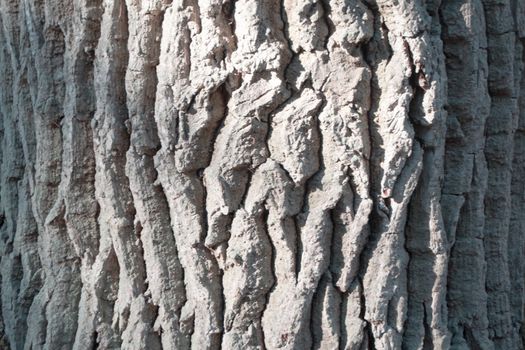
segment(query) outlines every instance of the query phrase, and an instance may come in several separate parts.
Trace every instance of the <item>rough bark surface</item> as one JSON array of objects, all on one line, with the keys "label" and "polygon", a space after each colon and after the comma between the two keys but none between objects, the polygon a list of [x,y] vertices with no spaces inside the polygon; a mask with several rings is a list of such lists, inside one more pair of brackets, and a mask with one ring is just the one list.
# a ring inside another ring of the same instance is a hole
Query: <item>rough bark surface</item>
[{"label": "rough bark surface", "polygon": [[525,260],[525,3],[519,0],[0,0],[0,257],[1,289],[0,348],[13,350],[126,349],[380,349],[524,349]]}]

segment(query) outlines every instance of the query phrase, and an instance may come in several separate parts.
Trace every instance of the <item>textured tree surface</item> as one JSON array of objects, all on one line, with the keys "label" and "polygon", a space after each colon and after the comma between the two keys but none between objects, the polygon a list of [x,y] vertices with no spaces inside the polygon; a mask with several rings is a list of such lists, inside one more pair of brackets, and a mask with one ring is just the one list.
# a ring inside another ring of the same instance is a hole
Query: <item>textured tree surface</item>
[{"label": "textured tree surface", "polygon": [[89,349],[474,349],[524,349],[525,260],[525,3],[521,0],[93,0],[0,0],[0,163],[1,349],[50,350]]}]

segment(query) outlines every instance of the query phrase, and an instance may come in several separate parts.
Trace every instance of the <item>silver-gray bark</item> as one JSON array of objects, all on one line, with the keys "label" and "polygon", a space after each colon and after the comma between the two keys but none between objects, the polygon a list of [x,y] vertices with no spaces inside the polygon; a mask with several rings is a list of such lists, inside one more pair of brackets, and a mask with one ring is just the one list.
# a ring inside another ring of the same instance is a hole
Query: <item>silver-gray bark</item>
[{"label": "silver-gray bark", "polygon": [[519,0],[0,0],[0,260],[1,286],[0,349],[355,349],[524,349],[525,262],[525,2]]}]

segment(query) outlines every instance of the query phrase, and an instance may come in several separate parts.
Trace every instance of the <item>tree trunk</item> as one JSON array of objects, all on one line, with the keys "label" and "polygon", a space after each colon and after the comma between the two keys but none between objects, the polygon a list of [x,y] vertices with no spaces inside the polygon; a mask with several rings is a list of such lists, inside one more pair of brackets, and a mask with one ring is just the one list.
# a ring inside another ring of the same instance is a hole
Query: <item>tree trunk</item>
[{"label": "tree trunk", "polygon": [[1,157],[0,240],[2,349],[347,349],[524,349],[525,251],[525,6],[523,0],[23,0],[0,0],[0,153]]}]

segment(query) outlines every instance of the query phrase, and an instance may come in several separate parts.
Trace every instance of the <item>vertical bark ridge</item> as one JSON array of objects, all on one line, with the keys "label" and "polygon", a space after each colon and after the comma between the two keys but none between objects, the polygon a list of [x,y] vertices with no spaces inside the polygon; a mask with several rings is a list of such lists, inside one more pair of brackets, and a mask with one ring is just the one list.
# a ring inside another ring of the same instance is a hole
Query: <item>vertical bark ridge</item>
[{"label": "vertical bark ridge", "polygon": [[[127,96],[128,124],[130,131],[130,144],[126,154],[125,173],[129,180],[129,187],[133,197],[134,213],[133,230],[135,237],[134,247],[137,257],[133,259],[123,255],[140,273],[135,281],[136,287],[128,298],[126,324],[123,328],[122,340],[124,348],[142,348],[147,346],[153,349],[162,349],[160,327],[153,329],[157,316],[157,307],[152,303],[149,287],[147,270],[155,266],[155,250],[159,248],[156,244],[155,230],[167,230],[166,205],[159,187],[153,183],[157,177],[153,158],[160,146],[154,117],[155,111],[155,94],[157,82],[156,68],[159,58],[162,23],[165,7],[161,1],[154,1],[144,4],[133,1],[127,1],[128,31],[128,45],[129,57],[125,82]],[[153,221],[151,216],[154,212],[158,216],[158,220]],[[142,334],[137,344],[136,337],[137,333]],[[174,245],[168,242],[167,246],[174,250]],[[154,280],[159,277],[153,275],[150,279]],[[152,260],[146,259],[151,255]]]},{"label": "vertical bark ridge", "polygon": [[[426,101],[415,101],[416,88],[430,89],[429,79],[433,79],[434,70],[438,70],[435,63],[428,62],[433,54],[429,38],[430,17],[423,2],[401,2],[395,5],[377,1],[376,37],[368,49],[368,56],[373,68],[375,91],[380,96],[374,96],[376,103],[371,114],[372,144],[372,173],[381,180],[372,182],[372,190],[375,195],[375,210],[372,217],[372,230],[363,282],[366,306],[365,317],[370,324],[374,338],[374,346],[379,349],[401,347],[407,314],[407,268],[409,257],[405,246],[408,205],[422,169],[425,150],[423,140],[415,139],[414,123],[412,107],[422,104],[427,108],[418,121],[424,125],[432,125],[436,116]],[[414,87],[413,75],[419,78]],[[434,85],[433,90],[440,88]]]},{"label": "vertical bark ridge", "polygon": [[[1,231],[3,256],[1,260],[2,282],[2,302],[5,318],[9,320],[5,329],[10,343],[19,348],[23,347],[27,333],[27,319],[30,307],[42,284],[40,258],[38,254],[37,233],[36,223],[33,214],[30,194],[35,155],[35,140],[33,119],[33,107],[30,92],[34,77],[34,67],[29,63],[31,56],[28,45],[28,32],[23,27],[19,28],[8,18],[2,17],[2,37],[6,44],[2,55],[3,67],[6,76],[12,75],[12,80],[7,78],[3,87],[3,106],[8,106],[6,98],[12,98],[12,109],[2,109],[2,115],[7,116],[3,121],[8,124],[2,127],[13,128],[14,134],[3,139],[2,156],[3,181],[2,190],[0,196],[8,200],[2,210],[2,226]],[[9,12],[23,19],[23,5],[12,3]],[[15,226],[11,220],[13,213],[17,216]]]},{"label": "vertical bark ridge", "polygon": [[516,128],[519,75],[515,76],[515,64],[521,52],[515,48],[516,42],[516,25],[511,21],[501,21],[502,17],[510,18],[512,9],[510,1],[502,2],[483,1],[486,24],[488,51],[488,84],[491,101],[490,113],[487,119],[485,132],[486,140],[484,151],[487,162],[488,173],[487,190],[485,196],[485,206],[484,245],[487,265],[486,276],[487,306],[489,326],[489,337],[496,348],[518,349],[517,334],[511,332],[511,321],[509,297],[510,285],[508,258],[508,243],[511,197],[511,169],[513,156],[514,134]]},{"label": "vertical bark ridge", "polygon": [[28,333],[24,346],[69,347],[73,345],[77,325],[78,307],[81,283],[79,277],[80,261],[68,235],[64,217],[65,213],[64,202],[59,193],[59,184],[61,180],[63,143],[61,127],[61,121],[65,113],[63,102],[66,92],[66,84],[61,70],[65,70],[66,35],[67,21],[60,10],[48,3],[45,13],[38,13],[46,17],[39,19],[44,23],[44,32],[41,38],[35,38],[32,42],[34,55],[38,51],[47,59],[38,62],[37,68],[38,90],[35,103],[36,107],[35,130],[37,137],[33,198],[33,208],[39,231],[39,250],[45,277],[44,285],[32,304],[28,318]]},{"label": "vertical bark ridge", "polygon": [[71,22],[65,39],[66,47],[64,66],[64,74],[69,77],[65,84],[64,109],[64,118],[60,122],[63,140],[62,171],[58,197],[63,200],[65,221],[68,235],[74,247],[76,254],[81,261],[80,276],[82,287],[78,311],[78,320],[82,329],[74,344],[78,344],[78,338],[84,335],[91,339],[92,325],[83,322],[86,311],[89,307],[88,296],[91,291],[89,281],[91,268],[99,249],[99,228],[97,220],[99,211],[99,206],[95,197],[95,161],[91,123],[95,110],[95,93],[93,63],[94,59],[94,52],[99,40],[102,11],[101,2],[97,1],[92,1],[84,4],[80,2],[73,3],[73,10],[76,15]]},{"label": "vertical bark ridge", "polygon": [[125,77],[128,59],[127,43],[128,35],[128,22],[125,1],[103,2],[104,9],[100,26],[101,38],[95,52],[94,73],[99,78],[95,83],[96,112],[91,122],[96,165],[96,174],[95,178],[96,196],[100,211],[98,218],[100,237],[98,253],[91,269],[89,299],[90,306],[83,318],[87,328],[93,330],[89,337],[80,338],[85,332],[77,334],[77,348],[90,347],[109,348],[120,347],[122,343],[121,335],[126,321],[124,313],[129,301],[127,293],[137,293],[145,279],[142,263],[137,266],[137,260],[142,258],[137,243],[133,223],[135,212],[125,168],[126,162],[125,153],[129,148],[129,130],[125,129],[128,118],[126,103]]},{"label": "vertical bark ridge", "polygon": [[[136,56],[130,58],[127,75],[128,103],[130,118],[125,124],[131,134],[131,146],[128,152],[128,158],[126,169],[132,196],[129,203],[134,203],[136,210],[134,225],[135,232],[141,241],[146,272],[145,289],[146,316],[153,329],[148,329],[155,337],[160,336],[162,348],[187,348],[189,343],[189,335],[181,329],[180,316],[186,297],[183,283],[184,277],[177,250],[175,238],[171,229],[169,209],[166,197],[158,181],[158,175],[154,162],[154,155],[160,146],[154,118],[155,104],[155,90],[158,82],[155,71],[159,58],[165,7],[158,2],[153,8],[142,9],[136,5],[130,5],[132,28],[139,30],[138,41],[130,35],[129,42],[139,52],[134,52]],[[136,79],[136,74],[144,75],[149,79],[144,82],[150,91],[143,90],[130,80]],[[144,50],[142,41],[153,43],[153,51],[141,62]],[[140,133],[150,133],[149,144],[141,145]],[[140,17],[146,15],[148,28],[140,29]],[[134,334],[130,332],[129,346],[136,347],[133,340]],[[141,97],[143,100],[134,100],[133,96]],[[133,321],[138,323],[141,319]]]},{"label": "vertical bark ridge", "polygon": [[[181,315],[184,327],[191,336],[192,347],[214,349],[220,347],[223,329],[223,302],[219,263],[208,248],[215,249],[216,243],[205,233],[210,231],[209,211],[205,205],[209,195],[203,179],[203,171],[210,163],[219,127],[227,111],[228,96],[235,87],[228,66],[234,44],[227,18],[231,13],[231,6],[215,0],[201,5],[195,1],[187,1],[168,8],[166,19],[174,22],[174,28],[167,27],[163,34],[160,59],[156,109],[156,119],[160,137],[161,147],[155,158],[160,182],[168,197],[173,227],[183,267],[188,298]],[[198,227],[189,227],[184,223],[195,218]],[[197,50],[206,41],[209,50],[203,51]],[[174,65],[180,69],[171,70]],[[175,170],[175,177],[170,173]]]},{"label": "vertical bark ridge", "polygon": [[482,4],[478,1],[472,1],[464,4],[460,2],[444,2],[441,8],[441,16],[443,23],[443,38],[448,80],[448,108],[445,159],[445,172],[441,203],[443,210],[450,252],[447,299],[449,328],[451,332],[451,348],[470,347],[484,348],[488,345],[487,316],[484,263],[485,253],[482,240],[483,236],[484,215],[483,202],[485,193],[487,169],[483,150],[485,142],[484,136],[485,124],[490,108],[490,98],[488,94],[487,77],[488,71],[486,46],[485,23]]},{"label": "vertical bark ridge", "polygon": [[524,191],[523,186],[518,179],[524,175],[524,161],[523,163],[525,141],[524,136],[524,113],[525,109],[523,93],[525,90],[524,61],[523,50],[523,34],[518,32],[520,37],[518,46],[521,46],[522,57],[518,67],[521,73],[519,90],[518,105],[518,117],[514,139],[514,150],[512,170],[511,195],[511,214],[509,226],[508,250],[510,286],[510,299],[509,301],[511,313],[511,332],[516,335],[518,348],[524,346],[523,333],[523,293],[525,286],[523,275],[525,267],[521,261],[523,254],[523,237],[519,234],[523,229],[523,220],[520,215],[523,209],[523,195]]},{"label": "vertical bark ridge", "polygon": [[[20,245],[35,232],[35,228],[32,219],[31,207],[27,197],[28,185],[25,169],[24,153],[20,136],[18,132],[4,134],[2,138],[2,171],[0,196],[3,204],[1,209],[2,223],[0,230],[0,246],[2,250],[2,257],[0,264],[2,279],[2,306],[3,318],[12,320],[4,325],[4,330],[9,343],[19,347],[23,344],[27,328],[26,319],[32,296],[27,296],[29,300],[25,300],[24,293],[32,291],[26,291],[28,280],[33,277],[26,274],[31,272],[31,266],[26,266],[29,258],[26,254],[31,252],[31,247],[36,248],[36,244],[29,242],[27,251]],[[2,88],[2,130],[17,129],[16,107],[21,106],[21,101],[23,90],[17,72],[19,65],[19,44],[16,40],[19,34],[18,30],[10,23],[12,19],[2,17],[1,22],[3,26],[2,39],[6,44],[2,53],[2,72],[5,77]],[[11,12],[16,16],[19,12],[18,6],[12,3]]]},{"label": "vertical bark ridge", "polygon": [[441,196],[441,184],[443,177],[446,124],[445,102],[446,98],[446,82],[445,59],[441,37],[441,27],[439,23],[439,2],[432,6],[427,3],[426,10],[430,18],[429,26],[422,35],[423,43],[417,43],[412,39],[408,39],[411,52],[411,58],[414,69],[411,79],[414,95],[410,105],[409,116],[415,131],[415,137],[421,144],[424,151],[421,177],[410,204],[406,232],[406,248],[410,258],[408,266],[408,301],[405,328],[403,336],[403,348],[446,348],[450,346],[450,336],[447,326],[446,291],[448,258],[448,243],[440,204]]}]

